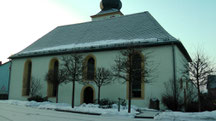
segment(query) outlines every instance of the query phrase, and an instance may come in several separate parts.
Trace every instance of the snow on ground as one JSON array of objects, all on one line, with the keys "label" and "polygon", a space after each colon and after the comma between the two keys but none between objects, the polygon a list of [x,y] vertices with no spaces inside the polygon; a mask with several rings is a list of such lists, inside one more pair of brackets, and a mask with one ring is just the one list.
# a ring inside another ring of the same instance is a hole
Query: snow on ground
[{"label": "snow on ground", "polygon": [[131,118],[127,116],[120,116],[100,115],[100,116],[80,114],[74,113],[60,112],[51,110],[41,109],[17,105],[8,104],[4,102],[5,103],[0,103],[0,121],[154,121],[151,119],[152,120],[146,119],[137,119]]},{"label": "snow on ground", "polygon": [[216,121],[216,111],[211,111],[213,112],[205,112],[191,113],[175,112],[164,112],[158,115],[154,118],[155,120],[156,121]]},{"label": "snow on ground", "polygon": [[113,108],[109,109],[105,109],[99,108],[99,105],[95,104],[85,104],[78,106],[74,107],[76,108],[71,108],[71,105],[63,103],[59,103],[45,102],[25,101],[11,100],[8,100],[4,101],[0,101],[0,103],[10,104],[14,105],[30,107],[34,108],[43,109],[48,109],[53,110],[58,109],[72,111],[84,112],[95,113],[101,113],[103,115],[114,115],[123,116],[134,117],[138,112],[135,110],[138,109],[134,106],[132,106],[131,112],[129,115],[127,108],[123,107],[121,107],[121,111],[119,113],[118,111],[118,107],[115,103],[113,106]]},{"label": "snow on ground", "polygon": [[[4,112],[5,111],[11,112],[12,110],[13,115],[17,115],[16,111],[20,113],[20,109],[23,109],[23,111],[25,118],[29,118],[28,116],[30,115],[39,116],[41,119],[46,116],[46,118],[50,118],[49,115],[54,115],[52,111],[52,113],[48,112],[48,114],[47,115],[39,113],[40,112],[45,112],[49,110],[45,109],[53,110],[57,109],[73,111],[85,112],[96,113],[100,113],[103,115],[99,116],[90,116],[91,120],[89,120],[89,116],[85,116],[79,117],[80,121],[96,121],[97,117],[97,120],[104,119],[114,121],[126,121],[139,120],[132,118],[139,112],[135,111],[139,108],[132,106],[132,113],[130,114],[127,113],[127,108],[123,107],[121,107],[121,112],[118,112],[117,107],[117,105],[113,105],[113,109],[100,109],[98,105],[88,104],[89,105],[84,104],[80,106],[78,106],[73,109],[72,110],[71,105],[63,103],[59,103],[43,102],[41,103],[33,101],[24,101],[12,100],[8,100],[6,101],[0,101],[0,121],[2,121],[1,118],[10,118],[10,116],[6,116],[10,114],[11,113]],[[216,111],[208,112],[190,113],[176,112],[166,111],[168,112],[163,112],[158,115],[154,118],[155,121],[216,121]],[[38,110],[38,109],[42,110],[34,113],[34,111],[28,113],[28,110]],[[72,112],[70,117],[77,117],[78,120],[78,115],[79,114],[73,114]],[[8,107],[11,106],[17,106],[18,108],[19,109],[14,109],[14,107],[12,107],[9,111]],[[150,112],[153,110],[147,109],[140,109],[142,110],[146,110],[143,112]],[[153,121],[153,119],[146,119],[142,119],[142,121]],[[64,116],[65,120],[66,121],[69,119],[68,116]],[[64,115],[57,116],[57,118],[61,118],[61,116],[67,115],[65,114],[67,113],[63,113]],[[53,111],[57,113],[59,112],[55,111]],[[5,113],[5,115],[1,114]],[[11,120],[9,121],[13,121],[15,120]],[[119,119],[117,120],[114,119]],[[50,120],[45,120],[48,121]],[[54,121],[56,120],[51,120]]]}]

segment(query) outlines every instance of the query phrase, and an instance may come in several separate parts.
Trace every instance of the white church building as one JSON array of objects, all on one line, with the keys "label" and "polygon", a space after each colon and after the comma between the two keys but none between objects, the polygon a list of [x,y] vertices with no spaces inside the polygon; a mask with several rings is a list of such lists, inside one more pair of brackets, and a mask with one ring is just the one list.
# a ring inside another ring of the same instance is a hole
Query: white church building
[{"label": "white church building", "polygon": [[[47,98],[55,103],[56,94],[52,94],[53,86],[49,84],[44,78],[49,70],[61,65],[61,57],[64,55],[69,55],[74,53],[78,53],[83,56],[86,61],[86,64],[90,63],[94,65],[94,70],[98,67],[103,67],[111,69],[111,68],[115,63],[115,58],[120,55],[120,51],[129,48],[138,48],[144,51],[139,52],[139,57],[144,56],[146,51],[151,52],[150,61],[157,65],[157,69],[153,74],[157,76],[151,79],[152,83],[146,83],[142,82],[138,91],[139,95],[132,95],[132,105],[143,107],[149,107],[149,99],[156,98],[161,101],[162,95],[166,90],[164,83],[170,80],[174,80],[179,81],[182,75],[180,72],[184,65],[181,61],[192,61],[187,51],[181,42],[167,32],[154,18],[148,11],[129,15],[123,15],[120,10],[122,6],[120,0],[102,0],[101,5],[101,10],[98,14],[91,16],[92,21],[78,24],[59,26],[23,50],[11,56],[11,73],[9,91],[9,99],[26,100],[30,96],[29,92],[31,77],[39,79],[42,86],[41,90],[40,90],[43,97],[49,96]],[[107,98],[116,101],[120,98],[128,100],[128,83],[121,83],[121,80],[115,80],[117,81],[101,88],[101,98]],[[85,102],[85,95],[90,96],[92,100],[97,99],[97,86],[93,84],[83,85],[79,83],[76,83],[75,94],[75,105],[79,105],[89,102]],[[72,83],[65,84],[60,84],[58,92],[58,102],[63,103],[71,103],[72,95]]]}]

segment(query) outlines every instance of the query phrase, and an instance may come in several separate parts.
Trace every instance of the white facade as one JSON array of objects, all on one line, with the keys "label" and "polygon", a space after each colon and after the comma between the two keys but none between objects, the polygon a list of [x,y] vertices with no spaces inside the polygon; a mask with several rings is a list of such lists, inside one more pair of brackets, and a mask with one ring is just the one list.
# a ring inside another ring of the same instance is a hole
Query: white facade
[{"label": "white facade", "polygon": [[[157,65],[156,71],[154,73],[155,77],[151,83],[144,83],[144,99],[132,99],[132,105],[143,107],[149,107],[149,101],[151,98],[155,98],[159,99],[161,104],[161,97],[164,91],[165,91],[164,82],[168,81],[174,78],[173,69],[173,52],[172,45],[164,45],[162,46],[150,47],[143,49],[144,51],[141,53],[145,56],[145,51],[151,52],[151,54],[148,61],[150,61]],[[42,56],[27,58],[13,59],[12,62],[11,77],[9,99],[27,100],[28,96],[22,96],[24,69],[25,62],[30,59],[32,63],[32,77],[36,78],[40,80],[42,86],[41,93],[43,97],[47,96],[47,81],[45,80],[45,76],[49,69],[50,61],[54,58],[58,58],[59,62],[59,65],[61,65],[61,55],[54,56]],[[107,86],[101,87],[101,99],[106,98],[116,101],[119,99],[117,98],[127,99],[127,83],[122,83],[123,80],[119,80]],[[80,53],[84,58],[91,54],[95,56],[95,61],[96,67],[103,67],[111,69],[111,66],[115,64],[114,61],[117,55],[121,55],[119,50],[114,50],[112,51],[106,51],[86,53]],[[63,84],[59,86],[58,98],[59,96],[59,102],[71,104],[72,92],[72,83]],[[75,105],[79,105],[82,104],[83,96],[83,91],[85,87],[89,86],[93,88],[94,92],[94,99],[97,99],[97,93],[98,89],[94,84],[88,85],[82,85],[76,82],[75,91]],[[175,48],[175,60],[176,62],[175,69],[178,70],[182,68],[181,59],[185,59],[182,53],[176,45]],[[177,78],[181,77],[179,71],[176,71],[176,76]],[[55,98],[48,98],[52,101],[55,102]],[[162,104],[159,105],[163,108]]]}]

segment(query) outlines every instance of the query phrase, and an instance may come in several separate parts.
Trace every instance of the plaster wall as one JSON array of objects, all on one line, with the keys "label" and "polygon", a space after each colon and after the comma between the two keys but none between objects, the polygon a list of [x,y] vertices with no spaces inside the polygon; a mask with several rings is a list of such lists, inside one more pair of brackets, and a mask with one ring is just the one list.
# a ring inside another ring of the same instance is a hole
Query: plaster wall
[{"label": "plaster wall", "polygon": [[[164,82],[168,81],[173,78],[173,67],[172,50],[172,46],[160,46],[156,47],[146,48],[142,52],[145,58],[146,51],[151,53],[148,58],[148,61],[156,66],[156,69],[153,74],[154,78],[149,81],[152,83],[145,83],[144,90],[144,99],[136,99],[132,100],[132,104],[143,107],[148,107],[149,103],[149,99],[154,98],[161,100],[161,94],[165,91]],[[30,58],[32,62],[32,75],[33,77],[41,80],[42,87],[41,92],[42,96],[47,96],[47,83],[45,80],[45,75],[48,71],[50,62],[53,57],[58,58],[61,65],[61,54],[56,56],[47,56],[27,58],[20,59],[16,59],[12,60],[12,67],[11,78],[9,99],[13,99],[26,100],[27,97],[22,96],[22,92],[23,74],[25,61]],[[110,85],[101,88],[101,98],[108,98],[117,102],[118,98],[127,99],[127,84],[122,82],[124,80],[117,80]],[[121,53],[116,50],[114,51],[107,51],[87,53],[82,53],[84,58],[90,54],[94,55],[96,59],[96,67],[100,67],[111,68],[111,65],[114,65],[114,59]],[[72,87],[72,83],[63,84],[59,86],[59,102],[67,103],[71,103]],[[75,105],[80,105],[82,102],[82,91],[84,86],[76,82],[75,93]],[[94,91],[94,99],[97,99],[97,93],[98,89],[94,84],[90,84]],[[176,53],[177,57],[181,57],[181,51],[180,53]],[[49,98],[49,100],[55,102],[55,98]],[[177,64],[180,65],[180,63]]]}]

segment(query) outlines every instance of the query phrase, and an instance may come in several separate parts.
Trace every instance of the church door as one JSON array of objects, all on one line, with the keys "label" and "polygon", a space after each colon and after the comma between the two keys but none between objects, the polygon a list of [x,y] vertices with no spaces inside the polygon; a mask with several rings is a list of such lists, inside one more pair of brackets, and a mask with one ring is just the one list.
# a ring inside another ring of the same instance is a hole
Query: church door
[{"label": "church door", "polygon": [[86,89],[85,87],[84,94],[84,103],[89,104],[89,103],[93,103],[93,89],[91,87],[87,87]]}]

